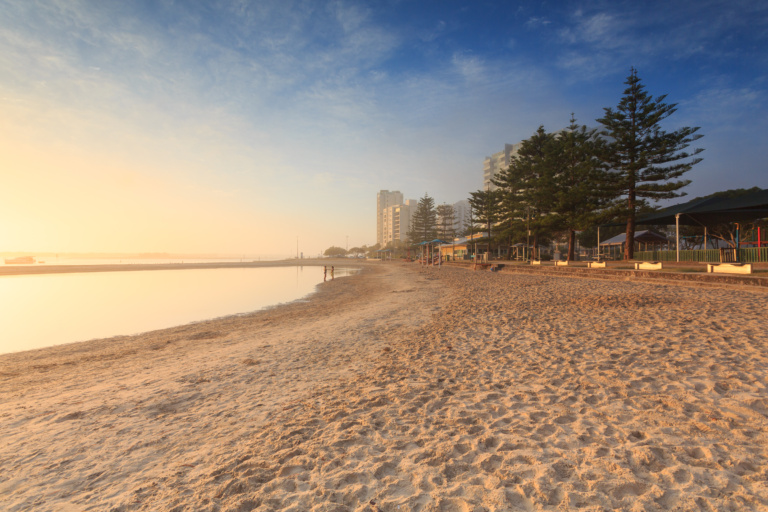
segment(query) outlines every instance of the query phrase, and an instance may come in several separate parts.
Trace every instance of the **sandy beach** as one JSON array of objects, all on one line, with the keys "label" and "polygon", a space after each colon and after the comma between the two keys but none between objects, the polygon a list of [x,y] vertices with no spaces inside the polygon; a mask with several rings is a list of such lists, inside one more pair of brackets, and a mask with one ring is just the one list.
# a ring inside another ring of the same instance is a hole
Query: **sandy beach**
[{"label": "sandy beach", "polygon": [[365,264],[361,274],[324,283],[311,299],[251,314],[197,323],[130,337],[112,338],[0,356],[0,509],[11,511],[437,511],[630,510],[635,511],[768,510],[768,323],[765,292],[650,283],[473,271],[459,268],[422,268],[412,263]]}]

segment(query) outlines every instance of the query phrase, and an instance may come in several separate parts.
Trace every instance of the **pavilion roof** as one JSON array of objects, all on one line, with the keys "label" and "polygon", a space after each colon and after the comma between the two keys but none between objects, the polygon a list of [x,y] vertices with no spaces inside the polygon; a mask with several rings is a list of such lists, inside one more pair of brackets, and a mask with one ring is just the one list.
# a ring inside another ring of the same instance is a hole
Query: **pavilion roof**
[{"label": "pavilion roof", "polygon": [[[664,235],[648,230],[643,230],[641,231],[635,231],[634,238],[635,242],[650,243],[666,243],[667,239]],[[625,243],[626,239],[626,233],[622,233],[604,241],[600,241],[600,246],[617,245]]]},{"label": "pavilion roof", "polygon": [[725,222],[745,222],[768,217],[768,189],[760,189],[755,191],[734,197],[719,196],[695,199],[687,202],[672,206],[645,216],[639,217],[635,223],[639,225],[674,225],[676,221],[676,215],[680,214],[679,221],[680,225],[710,225]]}]

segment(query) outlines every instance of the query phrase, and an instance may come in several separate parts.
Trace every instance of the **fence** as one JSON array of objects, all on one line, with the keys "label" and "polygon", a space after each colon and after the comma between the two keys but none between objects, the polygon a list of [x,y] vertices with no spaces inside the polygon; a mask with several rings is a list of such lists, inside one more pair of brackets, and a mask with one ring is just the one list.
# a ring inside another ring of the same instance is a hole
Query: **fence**
[{"label": "fence", "polygon": [[[723,249],[726,257],[723,261],[731,261],[735,258],[728,257],[728,253],[738,252],[738,261],[743,263],[768,262],[768,247],[755,248],[742,248],[737,251],[734,249]],[[721,250],[717,249],[708,249],[704,250],[679,250],[680,261],[697,262],[717,263],[721,262]],[[637,260],[654,261],[677,261],[677,252],[673,250],[669,251],[636,251],[633,258]]]}]

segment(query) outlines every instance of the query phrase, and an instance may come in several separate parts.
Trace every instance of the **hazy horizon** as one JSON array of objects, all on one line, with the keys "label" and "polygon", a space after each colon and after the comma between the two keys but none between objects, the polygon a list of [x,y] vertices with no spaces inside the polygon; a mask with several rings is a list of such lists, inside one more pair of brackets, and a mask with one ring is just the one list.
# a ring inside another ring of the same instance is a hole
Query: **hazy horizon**
[{"label": "hazy horizon", "polygon": [[[57,257],[61,259],[177,259],[181,258],[198,259],[253,259],[257,258],[266,259],[296,259],[296,254],[253,253],[249,254],[215,253],[180,253],[150,252],[69,252],[47,251],[32,251],[17,250],[13,251],[0,251],[0,258],[7,258],[20,256],[47,257]],[[304,258],[314,257],[304,254]]]},{"label": "hazy horizon", "polygon": [[567,125],[572,112],[580,122],[594,127],[604,108],[618,104],[630,67],[636,67],[649,93],[679,106],[665,127],[701,126],[704,161],[685,176],[694,182],[685,190],[692,198],[731,188],[768,187],[768,147],[762,139],[768,124],[768,5],[743,1],[671,2],[462,2],[458,1],[390,2],[334,1],[305,3],[286,0],[196,2],[101,2],[93,0],[0,0],[0,153],[4,185],[0,190],[0,251],[55,252],[296,255],[315,256],[330,246],[351,247],[376,243],[375,199],[379,189],[398,190],[414,200],[428,193],[438,203],[454,203],[482,187],[483,158],[532,135],[540,125],[553,132]]}]

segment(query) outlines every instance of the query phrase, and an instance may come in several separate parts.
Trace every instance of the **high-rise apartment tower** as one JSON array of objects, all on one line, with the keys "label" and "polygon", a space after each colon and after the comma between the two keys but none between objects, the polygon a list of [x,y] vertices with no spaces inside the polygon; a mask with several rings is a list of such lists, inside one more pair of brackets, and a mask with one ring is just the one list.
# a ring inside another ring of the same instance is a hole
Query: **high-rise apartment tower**
[{"label": "high-rise apartment tower", "polygon": [[522,144],[518,143],[516,144],[505,144],[503,151],[496,153],[489,157],[485,157],[483,172],[483,190],[495,190],[498,188],[490,181],[500,172],[508,168],[510,164],[511,157],[517,154]]},{"label": "high-rise apartment tower", "polygon": [[377,244],[383,246],[387,243],[385,240],[385,233],[384,224],[385,220],[384,215],[385,210],[390,207],[403,204],[403,194],[398,191],[381,190],[377,194],[377,208],[376,212],[377,218]]}]

